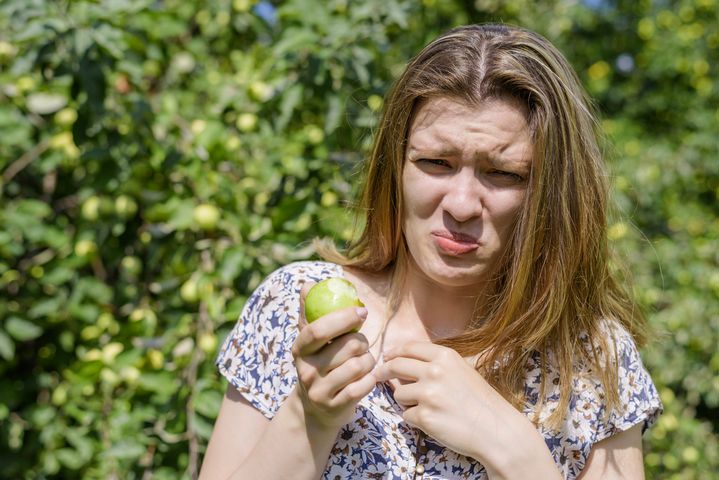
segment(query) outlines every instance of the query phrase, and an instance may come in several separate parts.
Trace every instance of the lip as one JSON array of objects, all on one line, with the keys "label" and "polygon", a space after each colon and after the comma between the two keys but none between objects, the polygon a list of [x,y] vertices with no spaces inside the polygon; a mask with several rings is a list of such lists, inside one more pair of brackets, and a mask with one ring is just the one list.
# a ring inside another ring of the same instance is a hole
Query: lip
[{"label": "lip", "polygon": [[447,231],[443,230],[441,231],[433,231],[432,236],[437,247],[444,253],[455,256],[463,255],[472,252],[479,248],[479,239],[471,235],[459,232]]}]

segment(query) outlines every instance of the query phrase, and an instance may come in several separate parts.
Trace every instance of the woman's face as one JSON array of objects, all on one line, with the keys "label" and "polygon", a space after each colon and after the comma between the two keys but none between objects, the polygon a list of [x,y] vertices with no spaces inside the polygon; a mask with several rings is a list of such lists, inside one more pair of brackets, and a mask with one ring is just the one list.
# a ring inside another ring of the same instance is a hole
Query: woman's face
[{"label": "woman's face", "polygon": [[432,98],[421,105],[411,124],[402,179],[404,204],[403,215],[403,231],[412,261],[410,265],[410,274],[418,274],[439,285],[455,287],[478,287],[489,279],[508,240],[526,191],[533,153],[530,133],[524,108],[519,102],[501,99],[488,99],[477,108],[448,98]]}]

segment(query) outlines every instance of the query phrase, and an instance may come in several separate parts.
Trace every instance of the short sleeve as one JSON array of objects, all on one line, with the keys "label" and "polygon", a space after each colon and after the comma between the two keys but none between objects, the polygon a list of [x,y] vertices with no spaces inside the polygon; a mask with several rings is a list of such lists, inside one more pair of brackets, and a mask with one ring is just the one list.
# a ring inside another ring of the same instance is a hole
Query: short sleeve
[{"label": "short sleeve", "polygon": [[619,406],[611,411],[599,416],[596,431],[595,443],[622,431],[625,431],[641,423],[643,432],[656,422],[663,409],[658,392],[648,372],[644,366],[638,349],[630,334],[621,328],[615,328],[614,335],[617,354],[619,389]]},{"label": "short sleeve", "polygon": [[251,295],[246,303],[236,324],[223,343],[216,360],[217,369],[240,393],[252,405],[268,418],[273,418],[283,402],[290,394],[297,380],[291,349],[298,332],[300,290],[306,281],[316,282],[328,277],[342,275],[341,266],[324,262],[297,262],[281,268],[269,275]]},{"label": "short sleeve", "polygon": [[[558,370],[550,364],[548,372],[541,368],[538,354],[530,362],[529,374],[525,387],[528,400],[523,411],[532,416],[540,394],[541,375],[545,375],[548,387],[541,410],[538,425],[548,447],[565,478],[574,479],[581,474],[594,444],[615,434],[641,424],[643,432],[655,422],[662,411],[662,406],[656,387],[644,366],[633,338],[623,327],[606,322],[602,327],[612,345],[618,368],[618,384],[619,404],[609,412],[607,408],[606,392],[598,376],[589,369],[578,367],[573,379],[568,408],[564,419],[559,426],[552,428],[546,423],[559,404],[560,382]],[[586,343],[588,349],[591,343]]]}]

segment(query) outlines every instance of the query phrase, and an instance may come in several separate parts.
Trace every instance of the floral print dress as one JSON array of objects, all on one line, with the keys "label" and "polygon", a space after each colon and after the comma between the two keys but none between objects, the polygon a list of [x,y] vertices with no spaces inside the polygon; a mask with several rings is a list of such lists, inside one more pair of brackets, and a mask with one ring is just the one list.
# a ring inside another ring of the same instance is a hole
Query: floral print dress
[{"label": "floral print dress", "polygon": [[[244,397],[268,419],[272,419],[292,390],[297,380],[291,349],[298,332],[299,294],[302,285],[308,281],[317,282],[329,277],[343,276],[342,266],[325,262],[297,262],[281,268],[269,276],[251,295],[236,325],[224,342],[216,361],[219,371]],[[405,423],[401,415],[402,409],[394,399],[388,383],[378,383],[372,391],[358,403],[352,420],[340,429],[322,478],[326,480],[361,479],[404,479],[413,477],[419,463],[424,471],[421,478],[434,480],[487,479],[487,474],[482,465],[474,459],[456,453],[428,437],[418,442],[418,430]],[[645,429],[655,422],[662,408],[655,386],[643,365],[636,347],[628,333],[617,328],[616,336],[619,355],[621,411],[607,413],[599,383],[590,376],[575,379],[569,411],[560,429],[552,430],[538,426],[558,467],[566,479],[575,479],[581,472],[587,460],[592,444],[641,423]],[[526,386],[527,400],[524,413],[529,414],[538,399],[541,373],[538,363],[528,365]],[[545,409],[548,413],[558,397],[556,391],[549,391]],[[550,380],[556,376],[556,372],[545,372]]]}]

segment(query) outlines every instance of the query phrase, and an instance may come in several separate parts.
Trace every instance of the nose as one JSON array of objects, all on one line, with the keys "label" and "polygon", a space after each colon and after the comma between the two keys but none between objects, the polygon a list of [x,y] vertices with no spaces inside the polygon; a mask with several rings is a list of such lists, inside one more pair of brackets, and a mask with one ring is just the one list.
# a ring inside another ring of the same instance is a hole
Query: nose
[{"label": "nose", "polygon": [[449,184],[443,199],[442,204],[444,211],[450,215],[458,222],[465,222],[481,216],[483,209],[483,197],[481,181],[477,177],[472,169],[464,169],[454,176]]}]

